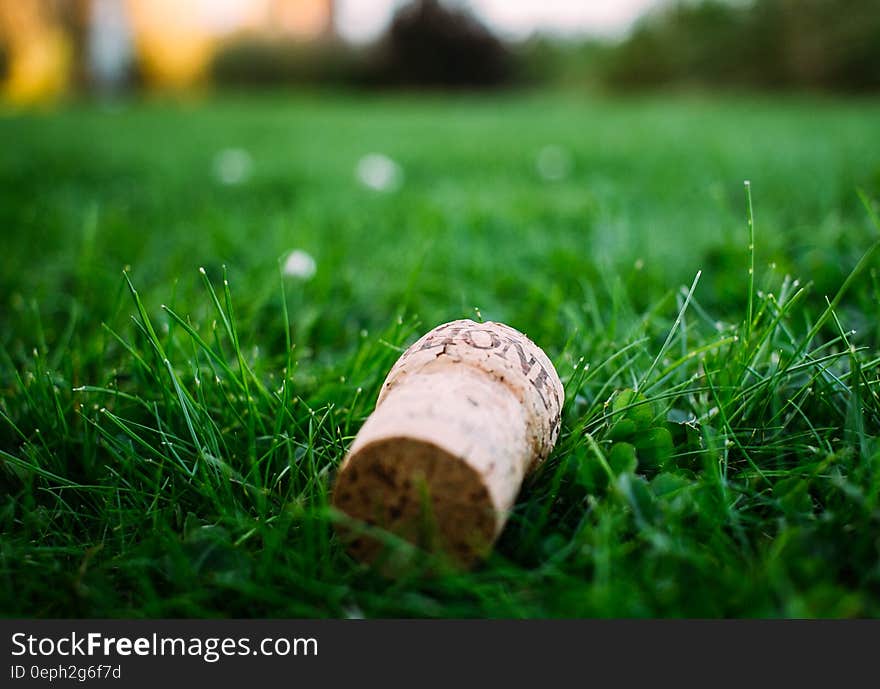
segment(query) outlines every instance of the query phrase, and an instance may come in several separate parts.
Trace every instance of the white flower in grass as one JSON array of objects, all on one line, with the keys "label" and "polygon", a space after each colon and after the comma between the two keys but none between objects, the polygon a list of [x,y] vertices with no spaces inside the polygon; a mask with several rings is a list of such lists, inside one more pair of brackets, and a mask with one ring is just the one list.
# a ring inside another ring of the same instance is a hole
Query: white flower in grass
[{"label": "white flower in grass", "polygon": [[310,254],[300,249],[292,250],[286,257],[283,266],[283,271],[284,275],[302,280],[308,280],[312,278],[316,272],[316,261]]},{"label": "white flower in grass", "polygon": [[573,166],[572,155],[565,149],[556,145],[547,145],[540,149],[536,157],[535,163],[537,171],[540,177],[548,181],[558,181],[564,179],[570,175]]},{"label": "white flower in grass", "polygon": [[389,192],[399,189],[403,182],[403,169],[399,164],[384,154],[376,153],[371,153],[362,157],[358,162],[356,168],[356,177],[363,186],[376,191]]},{"label": "white flower in grass", "polygon": [[221,149],[215,156],[213,163],[213,170],[215,178],[222,184],[231,186],[244,183],[250,177],[253,166],[253,160],[251,156],[246,150],[238,148]]}]

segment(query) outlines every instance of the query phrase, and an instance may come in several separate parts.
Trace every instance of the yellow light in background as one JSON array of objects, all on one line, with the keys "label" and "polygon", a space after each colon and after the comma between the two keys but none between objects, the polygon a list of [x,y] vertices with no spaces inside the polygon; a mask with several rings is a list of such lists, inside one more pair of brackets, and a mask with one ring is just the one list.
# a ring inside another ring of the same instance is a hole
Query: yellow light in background
[{"label": "yellow light in background", "polygon": [[204,3],[197,0],[128,0],[128,6],[137,49],[145,75],[150,83],[159,87],[182,88],[197,82],[204,74],[212,56],[216,39],[211,33],[208,23],[204,21]]},{"label": "yellow light in background", "polygon": [[61,95],[67,88],[71,80],[73,51],[71,41],[41,0],[16,0],[0,2],[0,36],[4,39],[8,52],[7,74],[0,87],[5,98],[14,103],[22,104],[49,101]]},{"label": "yellow light in background", "polygon": [[243,31],[267,35],[282,35],[302,39],[313,39],[329,31],[332,21],[332,0],[128,0],[136,47],[148,80],[155,86],[181,88],[197,83],[205,74],[212,58],[224,37]]},{"label": "yellow light in background", "polygon": [[[124,5],[137,58],[148,83],[153,87],[179,89],[190,87],[203,79],[217,50],[225,39],[243,32],[266,37],[312,40],[330,32],[333,19],[333,0],[117,0]],[[64,92],[72,80],[75,53],[73,37],[61,19],[64,6],[52,0],[0,0],[0,37],[8,52],[8,70],[0,88],[7,99],[17,102],[32,102],[51,99]],[[76,0],[91,30],[102,30],[95,22],[93,0]]]}]

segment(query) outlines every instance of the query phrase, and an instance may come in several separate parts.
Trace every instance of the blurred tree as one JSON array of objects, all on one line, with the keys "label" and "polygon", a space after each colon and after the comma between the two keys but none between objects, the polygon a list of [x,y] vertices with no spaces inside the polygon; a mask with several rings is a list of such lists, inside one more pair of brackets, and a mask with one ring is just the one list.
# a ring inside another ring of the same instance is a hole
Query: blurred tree
[{"label": "blurred tree", "polygon": [[85,84],[89,81],[88,68],[88,43],[92,10],[92,0],[67,0],[57,4],[57,18],[60,25],[66,34],[71,45],[72,71],[71,76],[75,84]]},{"label": "blurred tree", "polygon": [[217,84],[234,86],[238,88],[266,88],[300,84],[325,85],[357,85],[364,82],[369,66],[364,59],[362,52],[334,39],[307,42],[281,38],[267,39],[254,36],[246,36],[225,44],[217,53],[211,67],[212,78]]},{"label": "blurred tree", "polygon": [[841,88],[857,90],[880,88],[880,0],[764,0],[756,5],[755,22],[762,21],[767,14],[776,18],[784,48],[784,70],[791,82],[802,86]]},{"label": "blurred tree", "polygon": [[701,2],[678,2],[646,17],[615,51],[605,73],[606,80],[613,85],[631,87],[677,83],[861,90],[880,88],[880,0],[756,0],[747,3],[716,0],[705,0]]},{"label": "blurred tree", "polygon": [[376,72],[376,78],[387,83],[433,87],[483,87],[500,85],[510,80],[514,74],[513,56],[493,34],[471,14],[461,9],[448,7],[437,0],[418,0],[401,8],[396,14],[381,46]]},{"label": "blurred tree", "polygon": [[561,39],[555,36],[535,35],[523,42],[511,47],[516,56],[517,80],[528,85],[550,85],[580,87],[594,86],[602,70],[601,66],[612,51],[611,45],[606,41],[582,37],[567,39]]},{"label": "blurred tree", "polygon": [[8,44],[4,37],[0,36],[0,83],[4,82],[7,78],[9,66],[9,49]]}]

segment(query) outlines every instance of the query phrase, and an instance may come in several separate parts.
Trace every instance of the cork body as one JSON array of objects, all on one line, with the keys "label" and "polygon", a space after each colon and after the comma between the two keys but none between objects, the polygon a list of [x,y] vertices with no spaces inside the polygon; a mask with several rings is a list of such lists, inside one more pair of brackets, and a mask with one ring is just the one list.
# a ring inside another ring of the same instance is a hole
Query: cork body
[{"label": "cork body", "polygon": [[[339,471],[333,497],[335,506],[355,519],[393,533],[425,549],[445,552],[462,564],[471,564],[486,554],[501,531],[527,472],[550,453],[558,437],[564,392],[557,373],[546,355],[523,334],[503,324],[459,320],[436,327],[407,349],[387,375],[373,413],[361,429]],[[371,561],[383,548],[377,539],[342,531],[353,555]]]}]

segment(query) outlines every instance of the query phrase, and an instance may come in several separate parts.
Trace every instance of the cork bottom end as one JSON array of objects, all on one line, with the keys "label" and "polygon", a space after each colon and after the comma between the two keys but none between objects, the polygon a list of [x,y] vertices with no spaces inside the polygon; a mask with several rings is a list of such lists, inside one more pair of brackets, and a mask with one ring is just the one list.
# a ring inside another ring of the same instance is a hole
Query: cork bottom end
[{"label": "cork bottom end", "polygon": [[[487,488],[481,476],[461,458],[428,441],[406,437],[390,437],[376,441],[361,448],[348,459],[337,478],[333,496],[334,506],[357,522],[388,532],[428,552],[446,554],[455,564],[470,566],[487,556],[497,534],[498,516]],[[338,531],[352,556],[373,563],[389,550],[387,540],[353,525],[339,527]]]}]

